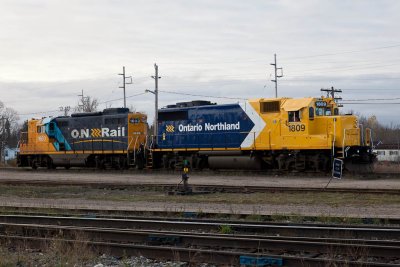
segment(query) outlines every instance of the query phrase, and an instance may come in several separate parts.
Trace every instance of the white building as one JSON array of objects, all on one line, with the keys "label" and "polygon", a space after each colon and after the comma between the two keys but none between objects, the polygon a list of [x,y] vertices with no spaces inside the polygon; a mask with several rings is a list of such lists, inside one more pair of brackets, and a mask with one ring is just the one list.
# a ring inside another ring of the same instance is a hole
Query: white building
[{"label": "white building", "polygon": [[379,161],[400,162],[400,147],[396,145],[382,145],[374,149],[374,152],[376,152],[378,161]]},{"label": "white building", "polygon": [[4,150],[4,161],[6,162],[10,160],[16,159],[18,150],[17,148],[12,148],[6,147]]},{"label": "white building", "polygon": [[376,150],[377,154],[377,159],[380,161],[387,161],[396,162],[400,161],[400,155],[399,157],[400,151],[400,150],[379,149],[378,149]]}]

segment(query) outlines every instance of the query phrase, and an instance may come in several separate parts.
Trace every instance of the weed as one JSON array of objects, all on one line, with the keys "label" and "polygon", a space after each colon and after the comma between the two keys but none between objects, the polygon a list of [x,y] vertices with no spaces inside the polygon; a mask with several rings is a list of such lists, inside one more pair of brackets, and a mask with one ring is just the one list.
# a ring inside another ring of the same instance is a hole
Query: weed
[{"label": "weed", "polygon": [[262,215],[258,214],[253,214],[246,216],[245,220],[254,221],[264,221],[264,217]]},{"label": "weed", "polygon": [[233,232],[233,230],[231,226],[229,225],[220,225],[219,228],[219,232],[222,234],[232,234]]}]

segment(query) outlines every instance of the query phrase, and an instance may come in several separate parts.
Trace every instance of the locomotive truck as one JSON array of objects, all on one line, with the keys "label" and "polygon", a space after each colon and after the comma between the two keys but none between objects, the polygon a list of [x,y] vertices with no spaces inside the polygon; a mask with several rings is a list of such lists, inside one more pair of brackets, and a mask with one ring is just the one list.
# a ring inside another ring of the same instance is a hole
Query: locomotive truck
[{"label": "locomotive truck", "polygon": [[21,139],[19,159],[19,166],[44,167],[69,166],[81,166],[125,168],[131,166],[142,168],[159,168],[178,169],[182,167],[182,162],[189,162],[191,168],[230,169],[250,169],[311,170],[321,171],[331,169],[333,157],[345,160],[345,166],[359,165],[364,166],[371,164],[374,160],[375,156],[372,150],[371,133],[370,129],[362,129],[354,115],[340,115],[338,106],[332,98],[313,98],[267,98],[254,99],[241,103],[219,105],[208,101],[196,101],[177,103],[158,110],[158,134],[154,136],[148,135],[146,116],[141,113],[132,113],[125,109],[107,109],[102,112],[78,114],[74,114],[70,117],[60,117],[29,121],[27,137]]}]

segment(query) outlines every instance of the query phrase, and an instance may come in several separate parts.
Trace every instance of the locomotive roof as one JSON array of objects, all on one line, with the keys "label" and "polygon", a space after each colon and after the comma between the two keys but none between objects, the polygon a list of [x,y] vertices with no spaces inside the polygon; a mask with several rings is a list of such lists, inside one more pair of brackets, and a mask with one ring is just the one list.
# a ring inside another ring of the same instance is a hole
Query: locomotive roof
[{"label": "locomotive roof", "polygon": [[168,107],[159,109],[158,112],[167,112],[183,110],[197,109],[221,107],[222,106],[227,106],[238,105],[238,103],[231,103],[227,104],[222,104],[204,105],[195,106],[185,107]]},{"label": "locomotive roof", "polygon": [[286,99],[282,105],[283,109],[286,111],[296,111],[301,109],[302,108],[307,107],[313,102],[314,98],[301,98],[299,99]]},{"label": "locomotive roof", "polygon": [[[308,107],[316,98],[311,97],[303,98],[288,98],[285,97],[281,98],[264,98],[250,99],[249,102],[253,102],[276,101],[281,101],[281,108],[282,108],[286,111],[296,111],[302,109],[300,108]],[[213,105],[201,105],[195,106],[177,107],[173,105],[168,106],[164,108],[159,109],[159,112],[166,112],[182,110],[186,110],[203,108],[207,109],[208,108],[226,106],[236,105],[239,103],[221,104],[217,104],[213,103]]]}]

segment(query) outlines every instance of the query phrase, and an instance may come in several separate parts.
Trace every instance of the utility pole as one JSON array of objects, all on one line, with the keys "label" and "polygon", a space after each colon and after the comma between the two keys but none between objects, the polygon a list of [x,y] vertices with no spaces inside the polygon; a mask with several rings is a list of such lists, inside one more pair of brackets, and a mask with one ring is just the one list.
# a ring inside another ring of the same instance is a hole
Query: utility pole
[{"label": "utility pole", "polygon": [[340,89],[336,89],[333,87],[327,89],[321,88],[322,93],[323,92],[326,92],[327,94],[328,99],[329,97],[333,98],[334,101],[337,102],[337,100],[342,100],[342,98],[340,97],[335,97],[335,93],[342,93],[342,90]]},{"label": "utility pole", "polygon": [[81,110],[81,112],[85,112],[87,106],[88,108],[89,104],[89,97],[85,97],[84,94],[83,88],[80,95],[77,96],[81,97],[81,103],[83,104],[78,104],[78,106]]},{"label": "utility pole", "polygon": [[71,107],[69,106],[65,106],[63,107],[59,107],[59,110],[63,112],[64,112],[64,116],[68,116],[68,112],[70,111]]},{"label": "utility pole", "polygon": [[[125,66],[123,66],[123,72],[122,74],[118,74],[118,75],[122,75],[123,77],[123,86],[118,87],[121,88],[123,88],[124,100],[124,108],[126,108],[126,85],[128,84],[132,84],[132,76],[130,76],[126,77],[125,74]],[[130,79],[130,81],[128,82],[126,82],[126,79]]]},{"label": "utility pole", "polygon": [[[270,80],[275,83],[275,98],[279,97],[278,96],[278,92],[277,90],[278,84],[278,78],[284,77],[283,76],[283,69],[277,67],[277,58],[275,53],[274,56],[274,63],[269,64],[273,66],[274,66],[274,80]],[[280,70],[280,74],[278,76],[278,70]]]},{"label": "utility pole", "polygon": [[0,118],[1,122],[1,128],[2,126],[1,132],[0,139],[1,137],[0,144],[0,160],[3,160],[5,164],[5,152],[4,154],[5,146],[5,123],[6,119],[4,116]]},{"label": "utility pole", "polygon": [[157,141],[158,127],[158,79],[160,79],[161,78],[158,73],[158,66],[155,62],[154,66],[155,70],[155,75],[150,77],[155,80],[155,89],[154,91],[148,90],[145,91],[148,92],[149,92],[155,95],[155,116],[154,121],[153,134],[155,139],[154,143],[155,145]]}]

